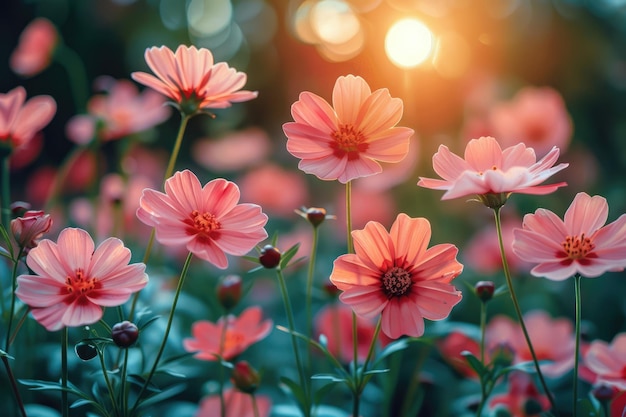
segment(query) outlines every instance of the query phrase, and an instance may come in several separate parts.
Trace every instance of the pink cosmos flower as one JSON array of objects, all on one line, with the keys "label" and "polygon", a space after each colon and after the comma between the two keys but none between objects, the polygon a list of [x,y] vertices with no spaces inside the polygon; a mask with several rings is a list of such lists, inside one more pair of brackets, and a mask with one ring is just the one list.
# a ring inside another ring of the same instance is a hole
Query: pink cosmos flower
[{"label": "pink cosmos flower", "polygon": [[490,407],[494,407],[501,404],[508,410],[512,417],[527,417],[538,416],[540,412],[530,414],[526,411],[529,409],[528,404],[530,402],[534,403],[541,411],[546,411],[550,409],[550,402],[547,396],[541,394],[533,383],[532,378],[529,374],[519,371],[514,371],[509,376],[509,385],[508,392],[503,394],[494,395],[489,402]]},{"label": "pink cosmos flower", "polygon": [[[271,401],[269,397],[261,395],[255,394],[256,404],[257,404],[258,414],[255,413],[253,403],[250,395],[239,391],[233,388],[229,388],[224,391],[225,411],[225,417],[269,417],[271,406]],[[194,417],[213,417],[221,415],[221,401],[219,395],[211,395],[202,399],[200,406]]]},{"label": "pink cosmos flower", "polygon": [[430,224],[426,218],[411,218],[402,212],[397,217],[388,233],[380,223],[370,221],[363,230],[352,231],[355,253],[343,255],[335,260],[330,279],[337,288],[343,291],[339,300],[352,307],[357,315],[370,319],[382,314],[382,333],[395,340],[403,335],[420,337],[425,331],[424,318],[432,320],[441,320],[447,317],[454,305],[461,301],[462,294],[449,283],[462,272],[463,266],[456,260],[457,248],[451,244],[440,244],[427,249],[431,234]]},{"label": "pink cosmos flower", "polygon": [[563,220],[549,210],[539,209],[533,214],[524,215],[523,228],[514,231],[513,251],[521,258],[537,265],[530,271],[533,275],[555,280],[563,280],[576,274],[587,277],[597,277],[608,271],[622,271],[626,266],[626,213],[615,221],[605,226],[608,216],[608,205],[606,199],[600,196],[591,197],[585,193],[578,193],[567,210]]},{"label": "pink cosmos flower", "polygon": [[[68,138],[78,144],[84,144],[93,139],[96,134],[104,141],[118,139],[128,135],[146,130],[166,120],[171,113],[169,108],[163,105],[165,101],[161,95],[151,90],[139,93],[135,85],[127,80],[115,80],[106,78],[104,87],[108,94],[99,94],[92,97],[87,105],[89,115],[77,115],[68,122],[67,129]],[[98,125],[99,131],[95,132]]]},{"label": "pink cosmos flower", "polygon": [[449,333],[445,338],[438,340],[436,344],[444,360],[450,364],[456,371],[464,377],[476,379],[478,378],[476,371],[470,366],[467,360],[461,353],[466,351],[471,353],[476,357],[480,358],[480,346],[478,342],[462,332],[456,330]]},{"label": "pink cosmos flower", "polygon": [[626,333],[620,333],[615,336],[610,344],[600,340],[596,340],[591,343],[584,357],[584,363],[591,371],[597,375],[596,383],[603,383],[621,390],[626,390]]},{"label": "pink cosmos flower", "polygon": [[563,151],[568,147],[572,133],[572,124],[563,99],[557,91],[548,87],[537,88],[533,87],[527,87],[520,90],[511,101],[498,103],[491,108],[488,118],[493,132],[503,146],[512,146],[521,142],[534,149],[537,155],[546,155],[554,145]]},{"label": "pink cosmos flower", "polygon": [[465,150],[465,159],[450,152],[447,146],[441,145],[438,151],[433,157],[433,167],[435,172],[444,179],[433,179],[420,177],[418,185],[427,188],[446,191],[441,200],[445,200],[474,195],[480,196],[493,194],[498,195],[516,193],[541,195],[550,193],[567,184],[563,183],[540,186],[547,178],[567,167],[566,163],[554,166],[559,156],[559,149],[555,147],[538,162],[534,150],[526,147],[523,143],[502,150],[497,141],[492,137],[483,137],[470,140]]},{"label": "pink cosmos flower", "polygon": [[401,161],[407,155],[409,148],[409,139],[415,131],[404,127],[395,127],[402,117],[403,105],[399,98],[392,98],[387,89],[379,89],[372,93],[364,79],[351,75],[339,77],[334,86],[332,98],[333,106],[322,98],[310,92],[301,93],[298,101],[292,105],[291,112],[294,121],[283,125],[284,132],[288,138],[287,149],[292,155],[300,159],[299,168],[305,172],[314,175],[323,180],[339,180],[342,184],[354,179],[380,173],[383,167],[376,161],[395,163]]},{"label": "pink cosmos flower", "polygon": [[41,241],[38,246],[30,251],[26,259],[27,266],[37,275],[21,275],[17,277],[18,287],[16,294],[23,302],[30,306],[33,317],[49,331],[55,331],[65,327],[75,327],[94,323],[101,319],[103,312],[101,307],[109,307],[121,305],[127,301],[131,294],[144,288],[148,281],[144,263],[129,264],[131,253],[118,238],[108,238],[96,248],[90,235],[82,229],[66,228],[59,233],[57,244],[47,239]]},{"label": "pink cosmos flower", "polygon": [[225,108],[230,107],[232,102],[242,102],[251,100],[257,97],[258,93],[240,89],[245,85],[247,78],[246,73],[238,72],[223,62],[215,64],[212,53],[204,48],[197,49],[194,45],[189,47],[181,45],[174,52],[165,46],[148,48],[145,53],[146,62],[155,75],[142,72],[135,72],[130,75],[134,80],[155,90],[173,100],[185,114],[192,114],[203,110]]},{"label": "pink cosmos flower", "polygon": [[165,194],[148,188],[144,190],[136,216],[144,223],[155,228],[157,241],[168,246],[185,245],[188,251],[224,270],[228,265],[226,254],[243,256],[268,236],[264,228],[268,218],[256,204],[238,204],[240,193],[236,184],[224,179],[216,179],[209,182],[203,187],[197,177],[189,169],[176,173],[165,182]]},{"label": "pink cosmos flower", "polygon": [[56,103],[52,97],[44,95],[40,96],[36,96],[25,102],[26,96],[26,90],[22,87],[18,87],[5,94],[0,94],[0,146],[6,146],[11,149],[13,149],[25,144],[37,133],[49,123],[56,112]]},{"label": "pink cosmos flower", "polygon": [[20,246],[26,249],[31,249],[37,246],[43,235],[49,231],[52,225],[52,219],[50,214],[46,214],[42,211],[28,210],[23,216],[13,219],[10,224],[11,230],[16,241]]},{"label": "pink cosmos flower", "polygon": [[48,67],[51,61],[55,48],[59,41],[59,35],[56,28],[48,19],[42,18],[37,18],[28,24],[20,36],[19,42],[16,48],[11,55],[10,60],[10,66],[13,71],[20,75],[29,77],[38,74]]},{"label": "pink cosmos flower", "polygon": [[220,341],[224,326],[226,326],[226,333],[223,348],[221,355],[225,360],[231,360],[240,354],[253,344],[265,338],[271,331],[273,323],[270,319],[262,320],[262,312],[260,307],[249,307],[237,317],[230,315],[222,317],[215,323],[207,321],[196,321],[192,326],[192,338],[183,339],[183,346],[189,352],[196,352],[195,357],[202,360],[213,361],[217,360],[216,356],[220,351]]}]

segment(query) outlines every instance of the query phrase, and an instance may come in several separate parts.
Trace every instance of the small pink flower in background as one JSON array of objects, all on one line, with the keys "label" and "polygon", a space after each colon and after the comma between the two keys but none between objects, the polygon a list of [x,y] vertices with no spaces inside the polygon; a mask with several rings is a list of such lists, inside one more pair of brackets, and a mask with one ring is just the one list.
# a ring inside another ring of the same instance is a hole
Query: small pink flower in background
[{"label": "small pink flower in background", "polygon": [[56,28],[48,19],[42,18],[37,18],[27,25],[20,36],[19,42],[16,48],[11,55],[10,60],[10,67],[17,74],[28,77],[33,76],[41,72],[49,66],[55,49],[59,41],[59,35]]},{"label": "small pink flower in background", "polygon": [[352,231],[355,253],[343,255],[336,259],[330,278],[331,282],[341,290],[340,300],[351,307],[357,315],[367,319],[371,319],[382,313],[382,332],[393,340],[405,335],[416,337],[423,335],[425,329],[424,318],[431,320],[441,320],[446,318],[457,303],[461,301],[461,294],[450,282],[462,272],[463,266],[456,260],[457,248],[451,244],[440,244],[427,249],[431,234],[430,224],[426,218],[411,218],[402,212],[397,217],[389,232],[378,222],[369,222],[364,229]]},{"label": "small pink flower in background", "polygon": [[[452,331],[444,338],[437,341],[436,345],[441,353],[443,359],[450,364],[450,366],[463,376],[469,378],[477,379],[478,377],[475,370],[471,367],[461,353],[465,351],[472,353],[475,357],[480,358],[480,347],[477,341],[471,338],[461,331]],[[487,364],[490,361],[486,359]]]},{"label": "small pink flower in background", "polygon": [[96,248],[90,235],[82,229],[66,228],[59,235],[56,243],[45,239],[29,252],[26,261],[27,265],[37,275],[21,275],[17,277],[18,288],[16,292],[17,297],[30,307],[33,317],[49,331],[55,331],[65,327],[75,327],[94,323],[101,319],[103,314],[102,307],[111,307],[123,304],[130,298],[131,294],[140,290],[148,283],[148,277],[145,273],[145,265],[141,263],[129,264],[131,253],[118,238],[108,238]]},{"label": "small pink flower in background", "polygon": [[248,201],[254,201],[263,207],[264,211],[276,215],[284,217],[290,217],[294,214],[294,210],[306,205],[308,200],[307,185],[305,180],[299,172],[287,170],[278,165],[268,163],[248,172],[238,181],[242,197]]},{"label": "small pink flower in background", "polygon": [[584,362],[590,371],[597,375],[596,383],[602,383],[622,390],[626,390],[626,333],[620,333],[615,336],[610,344],[601,340],[596,340],[591,343],[584,357]]},{"label": "small pink flower in background", "polygon": [[533,214],[524,215],[523,228],[514,231],[515,240],[512,248],[520,258],[537,265],[530,271],[533,275],[554,280],[563,280],[578,274],[585,277],[597,277],[607,272],[622,271],[626,266],[626,214],[622,215],[615,221],[605,226],[608,216],[608,204],[605,198],[598,196],[592,197],[585,193],[578,193],[567,210],[563,220],[549,210],[539,209]]},{"label": "small pink flower in background", "polygon": [[49,231],[52,226],[52,219],[50,214],[46,214],[42,211],[29,210],[20,217],[11,220],[10,226],[13,235],[17,243],[22,247],[26,249],[32,249],[36,247],[44,234],[49,232]]},{"label": "small pink flower in background", "polygon": [[[352,309],[345,305],[341,304],[329,304],[322,308],[317,314],[314,321],[316,338],[318,341],[320,335],[324,335],[327,342],[326,348],[342,363],[348,363],[352,362],[354,357],[353,346],[352,319]],[[358,360],[362,362],[366,359],[375,331],[375,324],[370,320],[365,319],[361,317],[357,317],[357,337],[358,343],[357,350]]]},{"label": "small pink flower in background", "polygon": [[367,83],[360,77],[349,75],[339,77],[334,86],[332,98],[333,106],[322,98],[310,92],[301,93],[298,101],[292,105],[291,112],[294,121],[283,125],[284,134],[288,137],[287,150],[294,156],[300,159],[299,168],[306,173],[315,175],[322,180],[337,180],[343,184],[356,178],[369,176],[382,172],[382,167],[378,162],[398,163],[405,158],[409,149],[409,140],[414,132],[411,128],[395,127],[402,117],[403,107],[401,99],[391,97],[387,89],[379,89],[372,93]]},{"label": "small pink flower in background", "polygon": [[491,109],[488,117],[493,133],[499,140],[503,147],[513,146],[521,142],[527,146],[534,149],[538,156],[542,156],[546,154],[555,146],[563,151],[567,150],[572,134],[572,122],[565,106],[564,100],[556,90],[548,87],[537,88],[533,87],[527,87],[518,91],[514,98],[510,101],[497,103]]},{"label": "small pink flower in background", "polygon": [[[225,417],[269,417],[271,406],[271,401],[269,397],[261,395],[255,395],[258,410],[258,414],[255,413],[251,396],[232,388],[224,390],[225,412]],[[221,410],[221,403],[220,396],[216,394],[205,397],[201,400],[199,408],[194,417],[213,417],[220,416]]]},{"label": "small pink flower in background", "polygon": [[164,106],[165,100],[161,95],[151,90],[146,90],[140,93],[134,84],[126,79],[117,81],[108,77],[101,77],[98,82],[107,94],[94,95],[87,104],[88,115],[78,115],[72,118],[68,123],[66,130],[69,139],[78,144],[85,144],[92,140],[97,133],[103,141],[118,139],[128,135],[143,131],[163,122],[170,116],[170,108]]},{"label": "small pink flower in background", "polygon": [[[464,264],[479,273],[485,275],[490,275],[502,271],[502,261],[496,228],[492,223],[482,229],[470,239],[462,253]],[[514,236],[513,231],[521,225],[521,220],[514,217],[510,217],[502,220],[502,236],[508,264],[510,269],[516,271],[528,271],[529,267],[527,263],[521,260],[513,251],[512,246]]]},{"label": "small pink flower in background", "polygon": [[196,163],[209,170],[218,172],[229,171],[237,171],[245,169],[264,161],[269,156],[271,145],[267,132],[257,127],[252,127],[236,132],[228,134],[220,138],[208,138],[196,140],[193,145],[192,157]]},{"label": "small pink flower in background", "polygon": [[20,169],[29,165],[40,155],[44,145],[44,136],[42,132],[37,132],[29,141],[14,149],[10,159],[10,167],[11,171]]},{"label": "small pink flower in background", "polygon": [[220,341],[224,326],[226,326],[226,333],[221,357],[229,361],[242,353],[250,346],[268,336],[272,329],[273,323],[271,319],[263,320],[261,308],[256,306],[247,308],[237,317],[230,315],[221,318],[215,323],[206,320],[196,321],[192,326],[192,338],[183,339],[183,347],[189,352],[196,352],[195,357],[202,360],[213,361],[218,360],[217,356],[220,351]]},{"label": "small pink flower in background", "polygon": [[146,62],[155,75],[142,72],[134,72],[130,75],[135,81],[155,90],[173,100],[183,113],[190,115],[203,110],[225,108],[230,107],[232,102],[244,102],[256,98],[258,93],[240,89],[246,84],[247,76],[244,72],[238,72],[223,62],[215,64],[212,53],[207,49],[181,45],[174,52],[165,46],[148,48],[145,53]]},{"label": "small pink flower in background", "polygon": [[[508,382],[509,384],[508,392],[503,394],[494,395],[489,402],[490,407],[494,408],[499,405],[503,405],[508,410],[512,417],[529,417],[538,416],[543,411],[549,410],[551,406],[548,397],[540,393],[529,374],[520,371],[516,371],[509,374]],[[533,402],[537,409],[537,413],[529,414],[527,412],[529,402]]]},{"label": "small pink flower in background", "polygon": [[17,87],[5,94],[0,94],[0,146],[5,146],[12,149],[22,146],[31,140],[33,136],[45,127],[52,119],[56,112],[56,102],[52,97],[44,95],[34,97],[26,101],[26,90],[22,87]]},{"label": "small pink flower in background", "polygon": [[[541,370],[545,375],[556,378],[563,375],[574,367],[575,338],[572,322],[566,318],[551,318],[545,311],[535,310],[524,314],[524,320],[538,361],[549,361],[549,363],[541,364]],[[514,363],[527,362],[533,360],[519,323],[506,316],[498,315],[489,321],[486,331],[486,341],[488,349],[504,344],[511,348],[515,354]]]},{"label": "small pink flower in background", "polygon": [[228,266],[227,254],[239,256],[247,253],[268,236],[264,228],[268,218],[257,204],[238,204],[240,196],[239,189],[235,183],[221,179],[212,180],[203,187],[197,177],[189,169],[176,173],[165,182],[165,194],[148,188],[144,190],[136,216],[144,223],[155,228],[157,241],[167,246],[184,246],[195,255],[223,270]]},{"label": "small pink flower in background", "polygon": [[569,166],[565,163],[554,166],[559,156],[559,149],[555,147],[538,162],[532,148],[528,148],[522,143],[502,150],[495,138],[491,137],[483,137],[470,140],[466,147],[464,159],[450,152],[447,146],[441,145],[438,151],[433,157],[433,167],[435,171],[442,179],[433,179],[421,177],[417,185],[427,188],[446,191],[441,200],[445,200],[476,195],[521,193],[541,195],[550,193],[567,184],[561,183],[539,186],[549,177]]}]

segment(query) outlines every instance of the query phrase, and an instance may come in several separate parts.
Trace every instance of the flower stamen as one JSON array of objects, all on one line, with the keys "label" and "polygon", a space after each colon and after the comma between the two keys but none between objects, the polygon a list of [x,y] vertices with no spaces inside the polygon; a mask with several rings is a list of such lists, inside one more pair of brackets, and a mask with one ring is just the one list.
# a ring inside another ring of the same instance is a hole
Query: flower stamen
[{"label": "flower stamen", "polygon": [[409,290],[412,284],[411,274],[401,267],[394,266],[390,269],[382,276],[383,290],[389,299],[390,298],[397,297],[405,295]]},{"label": "flower stamen", "polygon": [[98,282],[97,278],[90,278],[85,275],[82,269],[77,269],[74,275],[68,275],[65,282],[68,294],[82,295],[86,294],[95,288]]},{"label": "flower stamen", "polygon": [[592,241],[589,237],[585,237],[584,233],[579,236],[567,236],[565,240],[561,244],[563,248],[569,259],[573,260],[577,260],[585,258],[595,247]]},{"label": "flower stamen", "polygon": [[335,155],[338,157],[342,157],[347,154],[349,160],[358,159],[358,154],[366,151],[369,145],[365,141],[365,137],[361,131],[356,129],[353,125],[339,125],[339,129],[331,133],[331,136],[334,141],[330,145],[334,150]]}]

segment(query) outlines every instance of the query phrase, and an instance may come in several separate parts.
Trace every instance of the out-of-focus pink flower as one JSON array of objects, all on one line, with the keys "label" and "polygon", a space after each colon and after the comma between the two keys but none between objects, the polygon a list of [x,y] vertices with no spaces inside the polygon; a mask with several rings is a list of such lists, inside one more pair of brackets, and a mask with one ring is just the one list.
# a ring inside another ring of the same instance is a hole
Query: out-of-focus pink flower
[{"label": "out-of-focus pink flower", "polygon": [[[509,383],[508,392],[503,394],[494,395],[489,402],[490,407],[495,407],[501,404],[508,410],[512,417],[529,417],[538,416],[542,411],[546,411],[550,409],[550,402],[547,396],[541,394],[533,383],[532,378],[529,374],[520,371],[516,371],[509,374]],[[537,409],[536,413],[528,414],[527,409]],[[534,402],[533,407],[529,407],[529,402]]]},{"label": "out-of-focus pink flower", "polygon": [[[216,361],[219,354],[226,360],[231,360],[243,352],[251,345],[265,338],[271,331],[273,324],[271,319],[262,320],[262,309],[255,306],[245,309],[238,318],[233,315],[223,316],[215,323],[206,320],[196,321],[192,326],[192,338],[183,339],[183,346],[189,352],[196,352],[195,357],[202,360]],[[223,349],[219,348],[224,326],[226,326]]]},{"label": "out-of-focus pink flower", "polygon": [[16,48],[11,55],[10,60],[10,67],[17,74],[28,77],[33,76],[41,72],[49,66],[55,49],[59,41],[59,35],[55,26],[47,18],[37,18],[27,25],[20,36],[19,42]]},{"label": "out-of-focus pink flower", "polygon": [[42,132],[37,132],[29,141],[14,149],[10,159],[10,170],[17,170],[27,166],[31,163],[40,155],[44,144],[44,136]]},{"label": "out-of-focus pink flower", "polygon": [[626,391],[623,391],[617,395],[611,402],[610,407],[610,417],[624,417],[626,414]]},{"label": "out-of-focus pink flower", "polygon": [[102,307],[111,307],[120,305],[127,301],[132,293],[139,291],[147,284],[148,280],[143,263],[129,264],[131,253],[118,238],[108,238],[96,248],[90,235],[82,229],[66,228],[60,233],[56,243],[45,239],[29,252],[26,260],[28,267],[37,275],[21,275],[17,278],[18,286],[16,294],[23,302],[30,306],[34,318],[51,332],[66,327],[74,327],[94,323],[101,319],[103,314]]},{"label": "out-of-focus pink flower", "polygon": [[[271,401],[269,397],[256,394],[255,397],[258,413],[255,413],[251,396],[232,388],[224,390],[225,413],[225,417],[268,417],[271,409]],[[221,401],[219,395],[211,395],[202,399],[200,406],[194,417],[215,417],[221,415]]]},{"label": "out-of-focus pink flower", "polygon": [[43,235],[49,231],[52,225],[52,219],[49,214],[45,214],[44,211],[39,211],[29,210],[21,217],[16,218],[11,221],[10,227],[16,242],[22,247],[26,249],[31,249],[37,246]]},{"label": "out-of-focus pink flower", "polygon": [[266,212],[285,217],[293,215],[295,210],[307,204],[308,196],[306,182],[302,175],[294,171],[288,171],[277,165],[269,163],[246,173],[238,182],[240,187],[242,198],[248,201],[253,201],[262,206]]},{"label": "out-of-focus pink flower", "polygon": [[520,258],[537,265],[530,271],[533,275],[555,280],[563,280],[576,274],[586,277],[597,277],[608,271],[622,271],[626,266],[626,213],[615,221],[605,226],[608,216],[608,204],[605,198],[598,196],[592,197],[585,193],[578,193],[567,210],[563,220],[549,210],[539,209],[533,214],[524,215],[523,228],[514,231],[513,249]]},{"label": "out-of-focus pink flower", "polygon": [[394,163],[401,161],[407,154],[409,147],[409,140],[414,132],[411,128],[395,127],[402,117],[403,107],[401,99],[391,97],[387,89],[379,89],[372,93],[370,88],[364,79],[351,75],[339,77],[334,86],[332,98],[333,106],[322,98],[310,92],[301,93],[297,102],[292,105],[291,112],[294,121],[283,125],[284,132],[288,138],[287,149],[292,155],[300,159],[299,168],[305,172],[314,175],[323,180],[337,180],[342,183],[358,178],[380,173],[383,167],[376,161]]},{"label": "out-of-focus pink flower", "polygon": [[503,147],[513,146],[521,142],[527,146],[534,149],[538,156],[545,155],[555,146],[564,151],[568,148],[572,133],[572,124],[563,99],[557,91],[549,87],[527,87],[520,90],[511,101],[498,103],[492,107],[489,113],[489,122],[493,130],[493,135],[497,137]]},{"label": "out-of-focus pink flower", "polygon": [[256,127],[252,127],[236,132],[228,134],[218,139],[211,138],[201,139],[194,142],[193,147],[192,157],[196,163],[205,168],[210,170],[219,172],[226,171],[239,171],[264,161],[268,155],[270,150],[270,141],[266,132],[261,129]]},{"label": "out-of-focus pink flower", "polygon": [[[494,225],[489,225],[474,235],[467,244],[463,253],[464,264],[479,273],[485,275],[490,275],[502,270],[502,261],[496,229]],[[512,250],[513,236],[513,230],[519,227],[522,221],[515,218],[508,218],[503,220],[502,225],[502,235],[507,262],[511,270],[520,271],[527,271],[529,268],[528,264],[521,260]]]},{"label": "out-of-focus pink flower", "polygon": [[589,348],[584,356],[584,363],[591,371],[597,375],[596,383],[603,383],[621,390],[626,390],[626,333],[620,333],[615,336],[610,344],[601,340],[595,340],[590,344]]},{"label": "out-of-focus pink flower", "polygon": [[87,104],[88,115],[77,115],[69,121],[66,130],[69,139],[79,144],[89,143],[97,134],[102,141],[118,139],[128,135],[146,130],[166,120],[171,114],[170,108],[164,106],[165,100],[161,95],[151,90],[146,90],[140,93],[134,84],[128,80],[115,80],[111,79],[105,83],[105,89],[109,94],[99,94],[92,97]]},{"label": "out-of-focus pink flower", "polygon": [[561,183],[539,186],[549,177],[567,167],[566,163],[554,166],[559,156],[559,149],[555,147],[543,158],[537,162],[533,148],[528,148],[522,143],[502,150],[495,138],[491,137],[482,137],[478,139],[472,139],[466,146],[464,159],[450,152],[447,146],[441,145],[433,157],[433,167],[435,171],[442,179],[433,179],[421,177],[417,185],[427,188],[446,191],[442,198],[444,200],[475,195],[479,196],[490,195],[508,195],[512,193],[533,194],[541,195],[550,193],[567,184]]},{"label": "out-of-focus pink flower", "polygon": [[411,218],[402,212],[397,217],[389,232],[378,222],[369,222],[364,229],[352,231],[355,253],[343,255],[335,260],[330,279],[342,292],[340,300],[351,307],[357,315],[371,319],[382,313],[382,332],[392,339],[405,335],[416,337],[423,335],[425,329],[424,318],[432,320],[441,320],[447,317],[452,309],[461,299],[462,295],[450,282],[462,272],[463,266],[456,260],[457,248],[451,244],[442,244],[427,248],[431,235],[430,223],[424,218]]},{"label": "out-of-focus pink flower", "polygon": [[44,95],[34,97],[26,101],[26,90],[22,87],[17,87],[5,94],[0,94],[0,145],[8,148],[13,149],[25,144],[33,138],[33,136],[46,126],[52,119],[56,112],[56,103],[52,97]]},{"label": "out-of-focus pink flower", "polygon": [[238,204],[240,195],[239,189],[235,183],[221,179],[212,180],[203,187],[197,177],[189,169],[176,173],[165,182],[165,194],[151,189],[144,190],[136,216],[144,223],[155,228],[157,241],[168,246],[184,246],[195,255],[222,269],[228,266],[227,254],[239,256],[246,254],[257,244],[268,237],[264,227],[268,219],[257,204]]},{"label": "out-of-focus pink flower", "polygon": [[173,100],[181,112],[188,115],[194,114],[203,110],[225,108],[230,107],[232,102],[244,102],[256,98],[258,93],[245,90],[241,90],[247,79],[247,75],[242,72],[238,72],[223,62],[215,64],[212,53],[204,48],[197,49],[194,45],[189,47],[180,45],[175,52],[165,46],[148,48],[145,53],[146,62],[155,75],[142,72],[134,72],[130,75],[134,80],[155,90]]},{"label": "out-of-focus pink flower", "polygon": [[478,378],[476,372],[468,363],[468,361],[460,354],[465,351],[472,353],[475,357],[480,358],[480,347],[477,341],[471,338],[461,331],[451,331],[445,338],[438,340],[436,344],[439,349],[444,360],[445,360],[458,372],[463,376],[469,378]]},{"label": "out-of-focus pink flower", "polygon": [[[315,318],[315,331],[317,339],[322,334],[326,339],[327,343],[326,347],[335,357],[343,363],[348,363],[352,362],[354,357],[353,348],[352,315],[352,310],[348,306],[341,304],[329,304],[322,308],[317,314]],[[372,321],[357,316],[357,338],[358,342],[357,351],[358,360],[362,362],[366,359],[375,331],[375,326]]]},{"label": "out-of-focus pink flower", "polygon": [[[551,377],[558,377],[573,369],[574,363],[575,339],[572,322],[566,318],[552,318],[545,312],[541,310],[535,310],[524,314],[524,320],[538,361],[550,361],[540,365],[544,374]],[[515,352],[514,363],[531,361],[532,357],[521,328],[517,322],[506,316],[499,315],[491,319],[487,326],[486,333],[486,342],[488,349],[505,344]]]},{"label": "out-of-focus pink flower", "polygon": [[[352,187],[351,196],[351,211],[352,225],[353,229],[363,228],[370,221],[375,221],[383,225],[388,226],[394,221],[397,210],[396,202],[389,191],[378,191],[370,190],[365,187],[361,187],[356,184]],[[337,207],[337,216],[336,225],[332,230],[337,234],[338,238],[345,239],[346,233],[346,219],[345,190],[339,190],[335,198],[335,207]]]}]

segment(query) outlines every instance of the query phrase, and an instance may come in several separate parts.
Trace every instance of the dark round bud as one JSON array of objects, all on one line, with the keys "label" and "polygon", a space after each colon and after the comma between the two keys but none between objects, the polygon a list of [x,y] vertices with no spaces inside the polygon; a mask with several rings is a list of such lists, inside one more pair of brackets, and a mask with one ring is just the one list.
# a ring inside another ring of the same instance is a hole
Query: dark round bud
[{"label": "dark round bud", "polygon": [[596,386],[592,388],[591,393],[598,401],[603,402],[608,402],[612,400],[620,392],[614,387],[603,384]]},{"label": "dark round bud", "polygon": [[273,246],[268,244],[263,247],[260,253],[259,260],[261,264],[266,268],[270,269],[275,268],[280,264],[281,257],[281,253],[278,249]]},{"label": "dark round bud", "polygon": [[326,218],[326,210],[323,208],[313,207],[306,209],[306,215],[307,219],[312,225],[316,227],[320,225]]},{"label": "dark round bud", "polygon": [[236,306],[242,295],[242,280],[240,276],[236,275],[228,275],[220,279],[216,289],[216,294],[219,302],[225,310],[229,310]]},{"label": "dark round bud", "polygon": [[231,379],[234,385],[242,392],[250,394],[254,393],[258,387],[260,382],[260,377],[257,371],[246,361],[238,361],[235,365],[231,375]]},{"label": "dark round bud", "polygon": [[96,357],[98,353],[96,346],[87,342],[80,342],[75,345],[75,353],[80,359],[84,361],[88,361]]},{"label": "dark round bud", "polygon": [[532,398],[531,398],[526,401],[524,405],[524,409],[525,415],[529,416],[533,416],[538,415],[543,411],[541,404],[536,400]]},{"label": "dark round bud", "polygon": [[114,325],[111,330],[112,339],[117,346],[121,348],[127,348],[131,346],[135,343],[138,338],[139,334],[139,329],[135,324],[128,321],[124,321]]},{"label": "dark round bud", "polygon": [[10,204],[10,209],[12,213],[18,217],[20,217],[24,215],[27,211],[31,210],[31,204],[27,202],[21,201],[16,201]]},{"label": "dark round bud", "polygon": [[481,301],[486,302],[492,298],[495,291],[495,286],[494,282],[490,281],[480,281],[475,284],[475,290],[477,295]]}]

